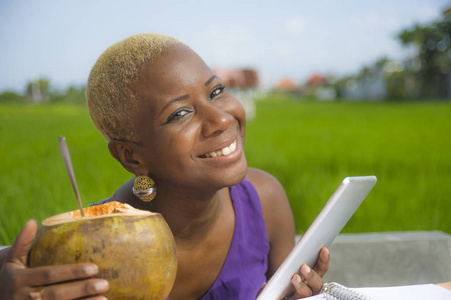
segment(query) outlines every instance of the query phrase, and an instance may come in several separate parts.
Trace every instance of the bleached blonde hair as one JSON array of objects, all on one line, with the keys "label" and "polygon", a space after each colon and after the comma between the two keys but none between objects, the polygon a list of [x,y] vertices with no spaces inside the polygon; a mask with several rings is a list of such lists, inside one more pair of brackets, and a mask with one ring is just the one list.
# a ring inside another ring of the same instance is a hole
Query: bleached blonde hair
[{"label": "bleached blonde hair", "polygon": [[129,112],[137,108],[141,99],[136,88],[141,73],[144,66],[155,60],[166,49],[172,45],[184,43],[166,35],[147,33],[131,36],[111,46],[101,54],[92,68],[89,77],[86,90],[87,102],[90,115],[96,127],[103,135],[107,141],[114,139],[125,140],[139,143],[140,141],[132,122]]}]

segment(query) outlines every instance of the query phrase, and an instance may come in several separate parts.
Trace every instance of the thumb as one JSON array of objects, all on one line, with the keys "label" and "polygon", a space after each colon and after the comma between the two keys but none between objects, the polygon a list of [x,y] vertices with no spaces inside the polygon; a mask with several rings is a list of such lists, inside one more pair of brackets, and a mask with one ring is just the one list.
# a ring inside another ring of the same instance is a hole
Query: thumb
[{"label": "thumb", "polygon": [[10,249],[6,261],[9,262],[15,263],[27,267],[27,257],[32,243],[36,235],[37,229],[37,224],[35,220],[29,220],[24,227],[17,237],[14,243]]}]

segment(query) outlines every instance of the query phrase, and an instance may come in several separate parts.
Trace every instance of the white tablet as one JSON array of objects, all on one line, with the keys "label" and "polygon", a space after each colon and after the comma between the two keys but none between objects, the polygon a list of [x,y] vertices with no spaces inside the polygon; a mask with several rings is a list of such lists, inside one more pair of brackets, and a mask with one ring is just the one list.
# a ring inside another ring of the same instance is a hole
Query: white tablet
[{"label": "white tablet", "polygon": [[270,300],[281,299],[290,290],[292,277],[295,273],[299,273],[300,266],[304,263],[313,267],[317,260],[320,250],[323,246],[328,247],[340,232],[374,186],[377,180],[375,176],[358,176],[354,177],[346,177],[339,186],[330,198],[313,222],[269,281],[256,300]]}]

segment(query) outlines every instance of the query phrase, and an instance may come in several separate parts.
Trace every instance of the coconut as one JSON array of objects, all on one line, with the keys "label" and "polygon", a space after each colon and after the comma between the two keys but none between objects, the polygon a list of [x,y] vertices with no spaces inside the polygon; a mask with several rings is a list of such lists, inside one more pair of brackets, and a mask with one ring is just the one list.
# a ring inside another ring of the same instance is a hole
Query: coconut
[{"label": "coconut", "polygon": [[30,267],[88,262],[96,263],[100,269],[96,277],[106,279],[109,283],[109,291],[103,294],[109,299],[166,299],[172,288],[175,279],[177,267],[176,248],[173,236],[167,224],[161,214],[135,209],[128,205],[113,201],[109,203],[84,209],[85,216],[81,217],[80,211],[68,212],[50,217],[42,221],[30,251],[29,258]]}]

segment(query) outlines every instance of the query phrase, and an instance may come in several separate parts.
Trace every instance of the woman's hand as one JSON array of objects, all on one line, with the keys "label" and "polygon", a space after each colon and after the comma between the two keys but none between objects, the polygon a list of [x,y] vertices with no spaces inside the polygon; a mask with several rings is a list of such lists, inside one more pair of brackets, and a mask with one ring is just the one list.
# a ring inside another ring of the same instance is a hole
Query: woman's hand
[{"label": "woman's hand", "polygon": [[328,270],[330,258],[328,248],[323,247],[320,252],[319,257],[314,267],[311,268],[305,264],[301,265],[300,272],[305,280],[302,280],[300,275],[296,274],[292,277],[292,283],[296,291],[294,295],[286,299],[295,299],[307,297],[314,295],[319,293],[322,287],[323,283],[322,278],[327,271]]},{"label": "woman's hand", "polygon": [[106,299],[98,294],[108,291],[108,282],[102,279],[88,278],[98,273],[98,267],[94,264],[88,263],[30,268],[27,267],[27,259],[29,251],[37,230],[37,226],[36,221],[32,220],[27,223],[22,231],[17,237],[12,247],[6,250],[8,252],[0,254],[0,262],[3,261],[0,266],[0,300],[9,299],[13,300],[18,299],[72,299],[81,298],[95,300]]}]

